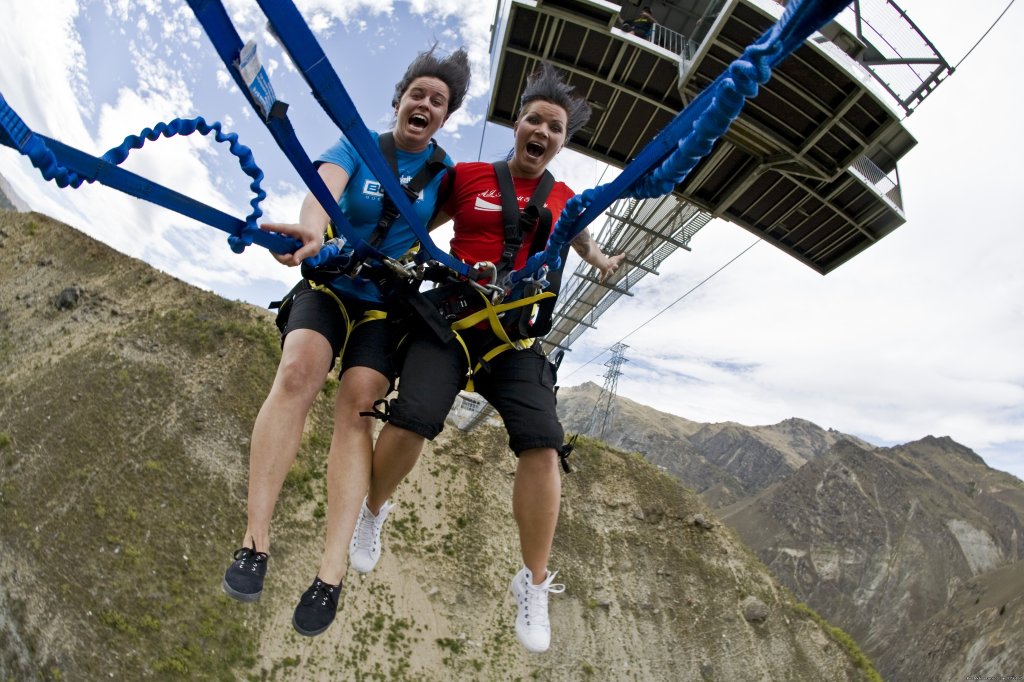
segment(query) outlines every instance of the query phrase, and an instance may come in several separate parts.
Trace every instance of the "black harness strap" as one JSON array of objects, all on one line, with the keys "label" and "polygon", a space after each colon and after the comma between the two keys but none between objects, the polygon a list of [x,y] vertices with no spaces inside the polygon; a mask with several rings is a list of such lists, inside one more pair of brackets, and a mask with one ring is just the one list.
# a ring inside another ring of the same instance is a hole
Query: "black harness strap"
[{"label": "black harness strap", "polygon": [[[410,202],[415,204],[421,191],[431,182],[436,175],[448,167],[444,162],[447,153],[433,140],[434,149],[429,158],[408,184],[402,186]],[[367,243],[376,248],[385,240],[392,225],[399,215],[399,211],[386,192],[382,199],[381,215]],[[397,156],[393,133],[387,132],[379,135],[378,141],[380,149],[396,177],[401,179],[397,164]]]},{"label": "black harness strap", "polygon": [[574,434],[571,438],[568,443],[563,444],[557,453],[562,468],[567,474],[573,472],[569,461],[569,457],[574,450],[577,439],[580,434]]},{"label": "black harness strap", "polygon": [[[421,191],[442,171],[449,168],[445,162],[447,154],[443,148],[431,139],[434,148],[428,159],[408,184],[402,186],[410,203],[415,204]],[[385,240],[393,224],[399,215],[399,210],[385,192],[381,202],[381,212],[377,224],[367,240],[371,247],[378,248]],[[303,277],[327,286],[336,277],[351,271],[354,263],[349,262],[331,267],[322,266],[317,268],[308,267],[305,263],[301,266]],[[381,151],[396,178],[401,179],[398,171],[396,149],[392,132],[386,132],[378,135],[378,143]],[[333,222],[328,225],[325,241],[337,237]]]},{"label": "black harness strap", "polygon": [[[543,206],[554,184],[554,177],[546,169],[523,212],[519,210],[517,193],[507,162],[500,161],[493,164],[501,196],[504,231],[504,245],[500,261],[496,264],[499,282],[507,273],[513,269],[516,256],[522,248],[524,238],[527,232],[536,225],[532,247],[537,251],[545,245],[551,229],[551,211]],[[540,247],[535,246],[540,240]]]},{"label": "black harness strap", "polygon": [[386,399],[380,399],[373,402],[371,411],[360,411],[358,416],[372,417],[386,423],[390,416],[390,402]]}]

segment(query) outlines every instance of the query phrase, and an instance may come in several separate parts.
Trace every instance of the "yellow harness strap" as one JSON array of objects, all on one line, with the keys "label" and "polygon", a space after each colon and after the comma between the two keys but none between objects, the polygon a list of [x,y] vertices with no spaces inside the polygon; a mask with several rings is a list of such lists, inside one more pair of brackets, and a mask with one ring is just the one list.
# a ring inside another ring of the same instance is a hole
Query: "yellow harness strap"
[{"label": "yellow harness strap", "polygon": [[452,326],[452,330],[457,332],[473,326],[487,319],[493,333],[504,343],[517,347],[528,347],[532,344],[532,340],[524,346],[518,346],[509,337],[499,319],[500,314],[520,307],[531,306],[544,299],[555,297],[553,292],[545,292],[529,297],[502,304],[494,305],[483,292],[478,292],[486,305],[483,309],[456,321]]},{"label": "yellow harness strap", "polygon": [[355,324],[353,328],[370,321],[377,320],[385,320],[388,316],[387,311],[375,309],[370,309],[365,312],[363,317]]},{"label": "yellow harness strap", "polygon": [[343,357],[349,339],[355,328],[367,322],[378,320],[383,320],[387,318],[387,312],[382,310],[374,309],[367,310],[359,320],[353,323],[345,305],[339,297],[327,286],[308,280],[312,289],[328,294],[337,304],[343,316],[346,330],[345,341],[339,352],[339,357]]},{"label": "yellow harness strap", "polygon": [[348,312],[344,304],[338,296],[327,286],[317,283],[312,280],[307,280],[310,285],[311,289],[325,293],[335,300],[341,311],[345,322],[346,330],[346,334],[351,331],[352,325]]},{"label": "yellow harness strap", "polygon": [[517,341],[511,341],[498,316],[507,311],[522,307],[534,305],[543,299],[555,297],[553,292],[545,292],[529,297],[502,304],[494,305],[484,293],[478,291],[484,303],[484,308],[456,321],[451,327],[466,356],[468,366],[472,363],[467,345],[458,332],[474,326],[485,320],[489,322],[492,331],[502,343],[484,354],[468,373],[465,390],[474,391],[473,378],[485,363],[507,350],[522,350],[532,347],[535,339],[530,338]]}]

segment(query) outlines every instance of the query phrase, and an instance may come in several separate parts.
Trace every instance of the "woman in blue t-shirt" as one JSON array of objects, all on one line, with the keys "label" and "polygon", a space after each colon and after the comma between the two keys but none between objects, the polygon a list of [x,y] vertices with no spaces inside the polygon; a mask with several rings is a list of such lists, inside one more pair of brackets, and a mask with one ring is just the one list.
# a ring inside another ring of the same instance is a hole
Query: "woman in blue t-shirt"
[{"label": "woman in blue t-shirt", "polygon": [[[314,636],[324,631],[334,619],[353,531],[371,475],[373,418],[360,416],[386,395],[396,375],[393,358],[396,328],[383,319],[379,291],[371,281],[342,274],[303,271],[307,279],[296,288],[277,320],[282,333],[282,356],[272,388],[257,417],[251,438],[247,524],[243,541],[224,577],[223,588],[231,597],[248,603],[260,599],[270,548],[270,520],[284,480],[297,454],[307,414],[340,353],[340,384],[336,398],[334,430],[327,467],[328,496],[325,550],[315,580],[301,597],[292,622],[299,634]],[[380,144],[387,157],[390,144],[402,184],[408,184],[428,162],[451,164],[432,138],[451,114],[460,107],[467,91],[470,76],[467,53],[461,49],[442,60],[433,55],[433,49],[419,55],[396,86],[392,103],[397,117],[394,129]],[[417,243],[411,227],[400,215],[383,230],[379,229],[384,201],[379,184],[347,140],[342,138],[318,159],[318,171],[360,239],[368,240],[387,256],[398,259]],[[294,254],[276,256],[283,264],[296,265],[319,251],[325,236],[334,237],[332,224],[318,201],[309,193],[302,204],[298,224],[264,224],[262,228],[296,237],[304,244]],[[420,220],[426,225],[433,214],[443,171],[433,176],[413,205]]]}]

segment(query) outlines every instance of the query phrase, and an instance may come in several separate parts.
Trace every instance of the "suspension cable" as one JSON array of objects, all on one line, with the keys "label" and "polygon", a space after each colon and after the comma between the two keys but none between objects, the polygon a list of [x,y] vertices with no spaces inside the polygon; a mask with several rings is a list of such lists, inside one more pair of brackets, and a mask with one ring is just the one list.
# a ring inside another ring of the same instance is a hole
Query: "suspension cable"
[{"label": "suspension cable", "polygon": [[[651,317],[620,338],[616,343],[621,343],[660,316],[720,273],[727,267],[736,261],[755,246],[763,241],[763,238],[758,238],[720,267],[659,311]],[[595,361],[606,353],[607,349],[600,352],[585,363],[572,371],[565,377],[567,378]]]},{"label": "suspension cable", "polygon": [[980,44],[989,34],[1002,19],[1013,4],[1014,4],[1015,0],[1011,0],[999,16],[978,40],[953,68],[954,71],[959,68],[964,61]]}]

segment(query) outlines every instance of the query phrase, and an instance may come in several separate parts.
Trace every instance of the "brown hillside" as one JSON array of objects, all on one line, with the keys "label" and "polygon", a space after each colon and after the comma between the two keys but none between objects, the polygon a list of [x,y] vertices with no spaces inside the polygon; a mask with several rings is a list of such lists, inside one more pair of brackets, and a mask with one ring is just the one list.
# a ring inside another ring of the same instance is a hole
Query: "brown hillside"
[{"label": "brown hillside", "polygon": [[541,656],[526,654],[515,640],[507,582],[518,567],[518,545],[510,513],[512,457],[498,428],[465,434],[451,428],[432,446],[397,496],[398,506],[385,532],[385,553],[377,570],[367,578],[349,574],[338,622],[316,639],[300,638],[290,627],[292,608],[314,573],[322,541],[325,456],[335,382],[329,381],[310,419],[298,461],[289,474],[276,519],[274,548],[263,601],[254,605],[235,604],[220,592],[221,577],[243,526],[248,434],[279,360],[277,333],[267,312],[199,291],[40,215],[0,212],[0,645],[0,679],[111,679],[594,680],[861,680],[874,673],[850,639],[795,601],[692,493],[637,455],[615,451],[586,440],[579,444],[576,472],[565,477],[562,516],[552,561],[568,591],[552,600],[553,648]]}]

